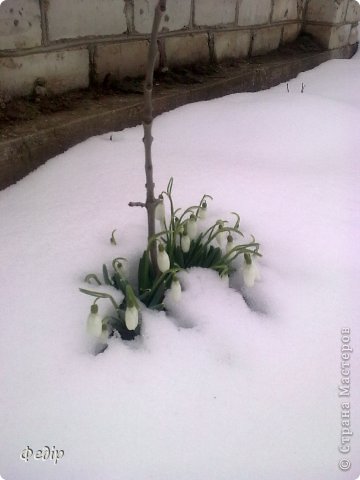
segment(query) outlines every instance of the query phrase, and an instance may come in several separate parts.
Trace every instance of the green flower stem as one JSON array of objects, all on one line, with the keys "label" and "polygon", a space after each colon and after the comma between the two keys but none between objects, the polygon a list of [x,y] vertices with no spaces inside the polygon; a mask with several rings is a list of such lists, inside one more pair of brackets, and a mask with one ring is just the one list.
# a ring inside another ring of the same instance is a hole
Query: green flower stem
[{"label": "green flower stem", "polygon": [[197,208],[196,214],[197,218],[200,210],[200,207],[201,209],[203,203],[207,198],[213,200],[213,197],[209,196],[211,195],[204,194],[200,202],[198,207]]},{"label": "green flower stem", "polygon": [[180,224],[182,220],[186,214],[192,212],[190,213],[194,213],[193,211],[194,209],[198,209],[198,205],[193,205],[195,206],[191,206],[186,209],[180,217],[179,220]]},{"label": "green flower stem", "polygon": [[237,218],[237,220],[234,226],[235,229],[238,229],[240,224],[240,216],[235,212],[231,212],[231,214],[235,215]]},{"label": "green flower stem", "polygon": [[[175,215],[173,202],[171,194],[167,190],[165,193],[165,191],[161,193],[164,194],[168,197],[170,204],[170,230],[174,230],[175,228],[175,223],[174,219]],[[171,190],[170,191],[171,193]]]},{"label": "green flower stem", "polygon": [[[216,237],[218,235],[221,233],[226,232],[234,231],[231,227],[226,227],[222,226],[220,230],[220,228],[217,229],[215,233],[213,233],[213,232],[217,225],[219,227],[221,224],[217,222],[213,227],[212,231],[207,241],[204,245],[206,246],[210,244]],[[241,233],[237,231],[236,231],[237,233]]]},{"label": "green flower stem", "polygon": [[[261,257],[261,254],[260,254],[255,251],[249,249],[259,244],[255,244],[251,243],[252,244],[242,245],[233,248],[228,254],[224,255],[223,260],[224,261],[229,261],[230,264],[238,255],[246,253],[253,254]],[[231,257],[232,256],[235,251],[235,256]]]},{"label": "green flower stem", "polygon": [[237,229],[236,229],[232,227],[222,227],[222,228],[220,231],[219,229],[213,234],[209,238],[206,244],[207,245],[213,240],[215,239],[217,235],[223,232],[234,232],[244,237],[243,233]]},{"label": "green flower stem", "polygon": [[92,274],[88,274],[85,278],[84,281],[87,283],[91,284],[91,279],[94,279],[98,285],[102,285],[100,280],[99,279],[96,274],[90,273]]},{"label": "green flower stem", "polygon": [[156,290],[165,279],[167,275],[171,274],[175,274],[181,269],[179,268],[171,268],[163,273],[158,279],[154,285],[151,290],[154,291]]},{"label": "green flower stem", "polygon": [[88,295],[97,297],[98,298],[105,298],[109,299],[112,303],[116,311],[119,309],[117,308],[119,308],[114,299],[110,294],[108,294],[101,292],[95,292],[93,291],[80,288],[79,290],[83,293]]},{"label": "green flower stem", "polygon": [[115,240],[115,235],[116,229],[114,229],[111,234],[110,242],[114,245],[117,245],[116,238]]},{"label": "green flower stem", "polygon": [[172,176],[169,180],[167,187],[167,192],[170,196],[172,192],[173,182],[173,178]]},{"label": "green flower stem", "polygon": [[[215,228],[220,225],[219,221],[218,220],[214,225],[208,228],[203,235],[203,238],[205,238],[208,234],[210,239],[211,234],[212,235]],[[209,242],[208,242],[206,243],[204,244],[207,245],[208,245]]]},{"label": "green flower stem", "polygon": [[112,265],[115,271],[116,271],[116,270],[115,266],[118,261],[122,260],[127,262],[127,259],[123,257],[117,257],[112,261]]},{"label": "green flower stem", "polygon": [[[234,232],[238,234],[243,237],[244,237],[244,235],[241,231],[234,227],[223,227],[223,230],[228,231],[230,234],[230,232]],[[254,238],[253,243],[255,240]]]},{"label": "green flower stem", "polygon": [[128,283],[126,286],[126,302],[128,303],[132,303],[139,311],[139,307],[138,300],[130,284]]}]

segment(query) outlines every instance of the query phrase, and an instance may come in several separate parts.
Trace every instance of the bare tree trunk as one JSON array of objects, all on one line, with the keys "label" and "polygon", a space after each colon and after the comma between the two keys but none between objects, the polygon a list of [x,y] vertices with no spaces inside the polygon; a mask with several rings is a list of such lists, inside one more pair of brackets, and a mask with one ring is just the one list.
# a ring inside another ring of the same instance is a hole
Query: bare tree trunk
[{"label": "bare tree trunk", "polygon": [[[145,204],[138,202],[131,202],[129,206],[141,206],[146,207],[148,219],[148,239],[152,238],[155,233],[155,209],[157,202],[154,193],[153,169],[151,149],[153,139],[152,135],[153,113],[152,98],[154,70],[158,51],[157,41],[159,28],[162,16],[166,9],[166,0],[159,0],[155,12],[148,55],[144,91],[144,104],[143,121],[144,135],[143,139],[145,151],[145,159],[146,189],[147,194]],[[156,242],[153,242],[150,248],[150,252],[151,262],[156,273],[158,273],[157,260],[157,249]]]}]

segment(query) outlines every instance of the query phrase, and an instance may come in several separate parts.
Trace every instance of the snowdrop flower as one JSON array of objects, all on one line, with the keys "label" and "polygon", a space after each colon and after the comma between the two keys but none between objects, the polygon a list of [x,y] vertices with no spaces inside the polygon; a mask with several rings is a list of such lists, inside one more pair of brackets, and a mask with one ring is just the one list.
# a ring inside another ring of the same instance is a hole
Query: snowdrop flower
[{"label": "snowdrop flower", "polygon": [[125,323],[128,330],[135,330],[138,325],[139,321],[138,320],[138,311],[136,307],[130,302],[129,303],[125,311]]},{"label": "snowdrop flower", "polygon": [[181,224],[177,227],[175,240],[176,242],[176,246],[181,246],[181,236],[183,235],[184,231],[184,226]]},{"label": "snowdrop flower", "polygon": [[87,322],[87,330],[88,334],[94,337],[101,337],[102,333],[103,324],[102,322],[102,318],[99,314],[98,311],[98,307],[96,304],[92,304],[94,305],[91,305],[91,312],[88,317]]},{"label": "snowdrop flower", "polygon": [[249,254],[245,252],[244,257],[244,262],[242,268],[243,277],[245,285],[248,287],[253,287],[255,283],[255,281],[260,279],[260,273],[256,264]]},{"label": "snowdrop flower", "polygon": [[196,215],[191,215],[191,216],[188,222],[187,223],[187,232],[190,239],[190,240],[194,240],[196,238],[197,234],[197,220],[195,216]]},{"label": "snowdrop flower", "polygon": [[181,285],[178,279],[174,276],[172,281],[170,289],[171,295],[174,301],[177,302],[181,299],[181,294],[182,292]]},{"label": "snowdrop flower", "polygon": [[158,248],[157,261],[158,267],[161,273],[163,273],[168,270],[170,269],[170,260],[168,255],[163,244],[160,244]]},{"label": "snowdrop flower", "polygon": [[218,228],[216,236],[216,240],[219,246],[221,247],[225,241],[226,235],[227,232],[223,230],[223,225],[224,224],[220,223]]},{"label": "snowdrop flower", "polygon": [[109,333],[107,325],[103,323],[101,336],[100,336],[99,340],[103,343],[107,343],[107,341],[109,337]]},{"label": "snowdrop flower", "polygon": [[161,224],[165,224],[165,210],[164,201],[162,196],[159,196],[159,203],[156,205],[155,210],[155,219],[159,221]]},{"label": "snowdrop flower", "polygon": [[185,231],[181,238],[181,248],[184,253],[186,253],[188,252],[190,248],[191,240],[187,233]]},{"label": "snowdrop flower", "polygon": [[205,219],[207,215],[207,203],[204,201],[199,209],[198,213],[198,217],[201,219]]},{"label": "snowdrop flower", "polygon": [[126,277],[127,273],[127,268],[126,264],[123,263],[118,260],[116,260],[114,264],[114,268],[116,272],[117,273],[121,276],[119,277]]},{"label": "snowdrop flower", "polygon": [[229,234],[227,238],[226,250],[226,254],[227,254],[232,250],[234,246],[233,237]]}]

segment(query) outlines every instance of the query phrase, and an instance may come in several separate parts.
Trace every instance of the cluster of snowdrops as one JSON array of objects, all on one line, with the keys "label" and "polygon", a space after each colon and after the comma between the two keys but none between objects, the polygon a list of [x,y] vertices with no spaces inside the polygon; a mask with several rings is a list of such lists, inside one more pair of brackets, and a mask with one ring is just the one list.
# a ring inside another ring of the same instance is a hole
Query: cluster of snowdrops
[{"label": "cluster of snowdrops", "polygon": [[[176,303],[181,299],[182,287],[177,275],[179,271],[194,267],[210,268],[218,272],[219,276],[226,279],[235,271],[234,260],[242,255],[241,272],[245,286],[252,287],[260,277],[256,258],[262,256],[259,252],[259,244],[252,235],[249,243],[238,243],[244,235],[240,230],[240,216],[234,212],[234,225],[224,220],[218,220],[205,230],[203,225],[207,215],[208,201],[213,198],[208,195],[204,195],[198,205],[191,206],[183,210],[174,208],[172,196],[173,179],[171,178],[166,190],[159,197],[155,212],[159,232],[149,239],[147,247],[140,259],[138,267],[138,283],[135,288],[128,279],[127,260],[122,257],[115,258],[112,263],[112,273],[108,270],[107,265],[103,265],[103,283],[96,274],[89,274],[85,279],[89,284],[106,285],[114,287],[122,292],[124,296],[123,301],[118,305],[112,295],[99,289],[80,289],[81,292],[95,297],[87,322],[87,332],[105,345],[109,337],[115,334],[125,340],[131,340],[141,333],[141,308],[145,306],[150,309],[165,310],[164,300],[166,291]],[[98,301],[104,299],[112,303],[115,312],[109,316],[104,316],[99,313]],[[157,269],[152,265],[150,251],[155,242],[156,247]],[[167,198],[170,211],[167,218],[165,204]],[[111,242],[117,244],[112,232]]]}]

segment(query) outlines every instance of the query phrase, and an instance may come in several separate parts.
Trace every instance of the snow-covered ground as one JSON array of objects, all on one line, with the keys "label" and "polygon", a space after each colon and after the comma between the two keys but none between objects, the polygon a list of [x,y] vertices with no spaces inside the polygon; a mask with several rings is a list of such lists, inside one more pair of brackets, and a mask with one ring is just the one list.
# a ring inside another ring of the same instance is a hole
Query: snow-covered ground
[{"label": "snow-covered ground", "polygon": [[[359,248],[360,55],[352,60],[333,60],[289,82],[290,94],[284,84],[265,92],[232,95],[212,101],[188,105],[156,118],[153,149],[158,194],[173,175],[175,204],[184,207],[197,202],[205,192],[215,197],[208,207],[213,221],[238,210],[244,232],[253,233],[261,244],[262,281],[251,290],[245,290],[236,274],[229,289],[213,272],[197,269],[181,275],[184,291],[180,304],[169,306],[171,314],[143,312],[143,336],[128,344],[114,339],[104,353],[93,357],[88,351],[85,327],[91,299],[78,291],[87,272],[101,273],[101,264],[121,255],[133,264],[146,243],[145,211],[127,207],[129,201],[144,200],[142,127],[123,130],[112,143],[107,135],[92,138],[50,161],[22,181],[0,193],[0,285],[1,307],[0,474],[7,480],[354,480],[360,474],[359,301],[360,267]],[[338,397],[341,374],[341,328],[350,328],[354,352],[351,357],[351,453],[341,455],[341,403],[350,399]],[[60,461],[34,459],[35,452],[46,447],[65,451]],[[351,460],[352,468],[346,473],[337,468],[340,460]],[[35,451],[27,463],[21,456],[26,446]],[[110,245],[109,236],[116,227],[118,246]],[[107,302],[99,303],[106,314]]]}]

